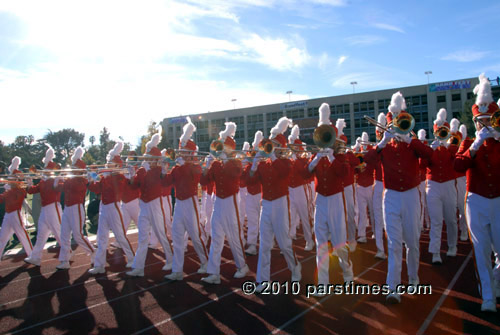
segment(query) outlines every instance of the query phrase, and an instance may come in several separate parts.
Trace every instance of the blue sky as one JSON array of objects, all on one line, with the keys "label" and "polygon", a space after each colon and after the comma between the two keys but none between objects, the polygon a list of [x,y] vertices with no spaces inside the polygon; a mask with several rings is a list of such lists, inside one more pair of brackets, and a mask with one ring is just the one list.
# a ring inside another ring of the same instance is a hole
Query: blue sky
[{"label": "blue sky", "polygon": [[161,121],[164,117],[233,109],[233,98],[236,108],[289,101],[286,91],[292,90],[291,101],[352,93],[350,82],[357,81],[356,92],[423,84],[427,82],[425,71],[431,70],[430,82],[476,77],[482,72],[491,78],[500,75],[500,50],[498,42],[500,3],[496,1],[447,1],[268,0],[118,1],[1,1],[0,6],[0,107],[3,116],[0,125],[0,140],[8,144],[18,135],[31,135],[40,138],[49,130],[72,128],[98,139],[100,130],[106,125],[114,140],[120,136],[135,145],[150,121]]}]

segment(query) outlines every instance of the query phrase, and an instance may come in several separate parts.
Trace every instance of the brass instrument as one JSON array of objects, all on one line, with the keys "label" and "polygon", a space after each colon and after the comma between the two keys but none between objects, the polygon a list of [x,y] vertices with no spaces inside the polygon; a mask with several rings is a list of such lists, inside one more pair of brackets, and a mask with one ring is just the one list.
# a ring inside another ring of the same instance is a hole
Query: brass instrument
[{"label": "brass instrument", "polygon": [[448,139],[448,144],[453,145],[460,145],[461,141],[461,137],[456,133],[452,133]]},{"label": "brass instrument", "polygon": [[500,110],[498,110],[492,114],[490,118],[491,127],[498,132],[500,132]]},{"label": "brass instrument", "polygon": [[275,146],[272,141],[273,140],[267,139],[263,139],[259,144],[259,146],[258,147],[260,152],[264,154],[262,155],[268,156],[272,154],[274,152]]},{"label": "brass instrument", "polygon": [[449,137],[450,139],[451,134],[449,129],[448,128],[444,126],[440,126],[434,133],[435,138],[442,141],[448,140]]},{"label": "brass instrument", "polygon": [[392,123],[392,127],[396,133],[398,133],[404,135],[411,133],[415,125],[415,121],[412,115],[408,113],[400,113],[397,117],[393,119]]},{"label": "brass instrument", "polygon": [[324,124],[315,128],[313,135],[313,140],[316,145],[321,148],[329,148],[333,146],[336,140],[337,135],[334,128],[329,125]]}]

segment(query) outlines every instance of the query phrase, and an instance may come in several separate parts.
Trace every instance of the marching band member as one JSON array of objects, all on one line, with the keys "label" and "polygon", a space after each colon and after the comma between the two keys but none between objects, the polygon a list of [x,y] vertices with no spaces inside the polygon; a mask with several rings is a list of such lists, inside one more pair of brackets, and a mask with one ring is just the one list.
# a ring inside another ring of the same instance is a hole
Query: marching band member
[{"label": "marching band member", "polygon": [[[106,254],[109,238],[109,231],[112,231],[118,244],[125,254],[127,261],[126,267],[131,268],[134,256],[134,252],[130,242],[126,236],[126,229],[120,205],[121,198],[125,184],[129,182],[122,173],[104,172],[98,182],[95,177],[89,174],[89,178],[91,182],[88,189],[97,194],[101,194],[101,199],[97,235],[97,239],[98,247],[95,256],[93,268],[89,269],[89,274],[97,274],[105,272]],[[107,156],[107,161],[106,168],[111,168],[124,166],[119,154],[123,149],[123,142],[118,141],[115,145],[114,148],[110,150]]]},{"label": "marching band member", "polygon": [[[420,225],[422,230],[425,228],[430,230],[430,220],[428,212],[427,202],[426,195],[427,175],[427,171],[428,161],[424,159],[419,159],[419,167],[420,183],[418,187],[419,192],[420,196],[420,203],[422,208],[421,215]],[[426,133],[425,129],[420,129],[418,132],[418,138],[423,144],[428,145],[426,138]]]},{"label": "marching band member", "polygon": [[[138,220],[138,245],[132,266],[133,270],[127,272],[126,274],[130,276],[144,276],[144,269],[151,229],[160,242],[165,253],[166,263],[161,270],[167,271],[172,268],[172,249],[167,237],[167,230],[165,222],[165,205],[162,199],[162,183],[164,183],[162,176],[162,167],[157,163],[161,158],[161,151],[156,147],[161,139],[161,126],[159,132],[153,135],[150,141],[146,143],[146,151],[145,156],[151,159],[149,162],[145,161],[132,178],[131,182],[135,187],[139,187],[141,191],[140,199],[140,212]],[[130,173],[133,174],[133,167],[129,167]]]},{"label": "marching band member", "polygon": [[91,262],[93,263],[95,254],[94,248],[86,236],[83,235],[83,226],[85,222],[85,210],[84,206],[87,189],[88,180],[84,177],[86,165],[82,160],[84,149],[83,147],[77,147],[71,158],[72,168],[76,169],[73,173],[76,177],[69,177],[62,181],[59,176],[55,178],[54,183],[57,192],[64,191],[64,207],[61,224],[61,231],[60,235],[61,245],[59,256],[60,264],[55,267],[58,269],[69,269],[70,265],[69,261],[71,257],[71,234],[78,245],[84,249],[88,255],[91,255]]},{"label": "marching band member", "polygon": [[[303,177],[301,172],[308,163],[308,159],[304,157],[297,157],[296,154],[293,154],[292,164],[290,174],[289,194],[292,225],[291,230],[291,235],[294,239],[297,227],[301,221],[306,244],[304,250],[309,251],[314,248],[314,243],[312,234],[313,224],[308,208],[308,202],[311,200],[308,197],[306,185],[308,181]],[[291,131],[291,135],[288,137],[289,143],[302,145],[302,141],[298,138],[300,130],[298,125],[294,125]],[[301,146],[298,150],[302,150]]]},{"label": "marching band member", "polygon": [[172,228],[172,234],[174,253],[174,259],[171,274],[164,277],[169,280],[183,280],[183,272],[186,232],[190,236],[195,250],[200,261],[200,267],[197,273],[206,273],[207,267],[208,255],[203,236],[204,232],[200,222],[200,218],[198,206],[198,186],[202,171],[200,165],[189,157],[197,151],[197,147],[191,137],[196,128],[188,116],[187,123],[183,128],[183,133],[179,141],[179,149],[191,151],[176,159],[177,164],[166,176],[166,185],[173,185],[175,189],[176,198]]},{"label": "marching band member", "polygon": [[[253,183],[248,183],[248,179],[250,175],[250,171],[252,164],[247,163],[241,178],[245,179],[247,186],[246,208],[247,216],[247,243],[248,247],[244,252],[249,255],[257,255],[257,247],[256,249],[259,231],[259,217],[261,205],[261,184],[258,180]],[[252,144],[252,149],[254,152],[258,152],[258,148],[263,138],[262,131],[257,131],[254,136],[254,140]]]},{"label": "marching band member", "polygon": [[[254,158],[250,172],[249,184],[260,182],[262,186],[262,205],[260,217],[260,242],[258,264],[256,280],[258,284],[256,292],[260,293],[264,288],[263,281],[270,281],[271,250],[275,236],[282,253],[292,274],[292,281],[300,281],[301,277],[301,265],[298,261],[292,248],[292,241],[290,235],[290,230],[291,226],[289,200],[288,194],[289,176],[291,168],[291,161],[285,158],[278,158],[273,151],[266,160],[260,150]],[[270,130],[270,138],[277,145],[285,148],[287,143],[284,133],[288,127],[291,127],[292,121],[285,117],[281,117],[278,121],[277,125]]]},{"label": "marching band member", "polygon": [[[5,212],[0,231],[0,259],[1,261],[4,249],[14,233],[21,243],[28,257],[31,255],[33,247],[28,234],[25,228],[24,220],[21,214],[23,203],[27,193],[21,186],[20,183],[13,182],[5,185],[5,191],[0,196],[0,203],[5,203]],[[22,159],[16,155],[12,160],[8,170],[10,175],[14,175],[20,173],[18,169]]]},{"label": "marching band member", "polygon": [[[240,221],[243,228],[244,226],[246,215],[246,197],[248,193],[247,188],[246,182],[244,178],[240,178],[240,188],[238,193]],[[250,148],[250,144],[249,143],[245,141],[242,148],[243,152],[247,152]],[[242,233],[244,234],[244,230],[242,229]],[[243,236],[243,241],[244,239],[244,235]]]},{"label": "marching band member", "polygon": [[[121,209],[126,231],[133,220],[136,225],[138,225],[138,220],[140,208],[139,209],[140,188],[136,187],[129,183],[125,183],[122,194],[122,202]],[[132,172],[127,175],[128,179],[132,178],[135,173],[135,169],[130,169]],[[128,155],[131,156],[136,156],[136,151],[130,151]],[[127,162],[129,162],[129,158],[127,158]]]},{"label": "marching band member", "polygon": [[[61,217],[62,211],[60,203],[61,193],[54,188],[54,178],[50,177],[49,173],[44,173],[42,178],[37,185],[32,185],[31,180],[28,180],[28,187],[27,192],[30,194],[40,193],[42,208],[38,222],[37,231],[36,243],[30,256],[23,260],[26,262],[40,267],[42,252],[50,233],[53,234],[57,242],[61,245],[60,237],[61,223]],[[41,160],[44,164],[44,169],[49,170],[54,170],[59,168],[57,164],[52,161],[54,154],[54,150],[50,145],[46,144],[49,147],[46,152],[45,157]]]},{"label": "marching band member", "polygon": [[483,302],[481,306],[481,311],[496,312],[496,299],[495,284],[493,276],[491,256],[493,251],[500,251],[500,215],[498,209],[500,205],[500,142],[498,141],[500,134],[491,127],[491,116],[499,111],[498,105],[493,101],[490,82],[482,73],[479,78],[480,82],[473,90],[476,95],[476,101],[472,107],[473,119],[477,131],[475,141],[464,141],[461,146],[454,162],[454,167],[457,172],[466,172],[467,180],[467,191],[465,205],[465,211],[471,240],[473,244],[477,271],[479,275],[479,287]]},{"label": "marching band member", "polygon": [[[165,222],[167,229],[167,236],[169,236],[169,238],[172,238],[172,223],[173,219],[172,215],[173,215],[172,201],[171,199],[172,185],[165,185],[167,186],[162,185],[162,199],[164,204],[167,204],[164,209],[165,209]],[[162,156],[166,156],[168,150],[164,149],[161,151],[162,155]],[[155,241],[152,234],[151,238],[150,243]]]},{"label": "marching band member", "polygon": [[[363,159],[369,164],[376,164],[380,160],[383,168],[384,184],[385,189],[383,202],[384,220],[387,234],[389,254],[387,280],[391,292],[386,299],[391,302],[400,302],[400,297],[395,290],[401,282],[402,256],[402,244],[405,243],[407,250],[407,265],[410,284],[415,285],[419,283],[418,272],[419,261],[420,213],[420,206],[414,206],[419,203],[418,186],[420,182],[419,177],[419,158],[430,158],[433,152],[431,148],[427,147],[417,139],[413,139],[409,134],[396,136],[392,131],[386,131],[375,149],[368,152]],[[389,125],[395,118],[406,117],[406,105],[402,93],[398,92],[392,95],[390,106],[388,108],[387,121]]]},{"label": "marching band member", "polygon": [[433,149],[433,156],[428,160],[427,173],[427,184],[426,193],[427,205],[431,222],[429,252],[433,255],[432,260],[432,264],[442,264],[440,253],[442,226],[444,220],[446,224],[448,247],[447,256],[452,257],[456,256],[457,248],[457,191],[455,185],[455,174],[453,168],[453,163],[457,150],[457,146],[448,146],[446,142],[447,138],[440,138],[438,133],[443,132],[449,134],[450,130],[449,124],[446,120],[446,109],[441,108],[438,113],[433,128],[436,139],[432,143],[430,147]]},{"label": "marching band member", "polygon": [[[359,214],[358,209],[354,182],[355,170],[359,163],[359,161],[351,151],[345,153],[345,157],[349,164],[348,174],[344,175],[342,181],[344,188],[344,200],[347,211],[347,238],[349,250],[354,253],[357,244],[356,239],[356,233],[358,225]],[[344,135],[343,130],[346,125],[344,119],[338,119],[336,122],[336,126],[340,139],[347,143],[347,137]],[[327,113],[329,118],[330,113],[329,105]],[[320,116],[322,111],[320,105]],[[326,114],[326,111],[322,112]]]},{"label": "marching band member", "polygon": [[243,233],[243,224],[240,220],[238,201],[237,195],[240,183],[240,178],[242,174],[242,165],[241,160],[231,159],[227,156],[235,149],[236,144],[233,138],[236,131],[236,124],[232,122],[225,122],[226,130],[219,132],[219,138],[224,144],[224,152],[220,154],[219,160],[213,161],[212,157],[207,157],[206,164],[201,181],[201,185],[206,184],[211,181],[215,182],[215,198],[211,226],[211,242],[209,259],[207,271],[209,276],[202,278],[202,281],[212,284],[220,284],[220,269],[221,255],[224,244],[224,238],[227,237],[237,269],[234,278],[241,278],[245,277],[249,269],[244,256],[244,243],[242,239]]},{"label": "marching band member", "polygon": [[[466,173],[456,172],[455,174],[456,179],[457,197],[457,202],[459,213],[458,224],[460,231],[460,237],[459,237],[461,241],[468,241],[468,232],[465,214],[465,208],[466,180]],[[456,145],[460,146],[461,142],[465,141],[469,141],[472,143],[471,139],[467,137],[467,128],[463,123],[455,134],[461,141]]]},{"label": "marching band member", "polygon": [[[366,234],[366,229],[371,220],[373,220],[374,213],[373,206],[373,194],[374,172],[374,167],[365,163],[363,159],[363,156],[367,149],[371,149],[371,146],[362,144],[357,143],[359,152],[358,157],[360,164],[355,168],[356,178],[356,185],[358,209],[359,214],[358,229],[358,237],[357,242],[362,243],[367,243]],[[369,142],[369,138],[367,133],[363,132],[360,141]],[[373,230],[375,230],[374,224],[371,224]],[[369,218],[367,215],[367,207],[368,208]]]},{"label": "marching band member", "polygon": [[[382,259],[386,259],[387,257],[385,253],[384,240],[384,231],[383,208],[383,194],[384,190],[383,179],[383,172],[381,162],[377,161],[375,165],[371,165],[374,167],[374,178],[375,178],[373,190],[373,211],[374,233],[376,242],[377,252],[374,258]],[[385,114],[381,112],[377,118],[378,124],[385,127],[387,122]],[[377,141],[382,141],[384,130],[377,126],[375,130]]]},{"label": "marching band member", "polygon": [[[329,148],[321,151],[310,161],[305,172],[314,175],[316,188],[316,205],[314,217],[314,227],[316,240],[317,252],[316,260],[318,275],[318,284],[326,286],[329,282],[329,264],[328,241],[331,240],[335,253],[339,260],[339,264],[342,270],[344,282],[351,282],[353,278],[352,264],[349,259],[349,254],[346,242],[347,241],[346,222],[347,210],[343,198],[344,196],[342,179],[348,174],[349,164],[346,160],[345,154],[334,154],[333,149]],[[330,109],[328,104],[323,103],[320,108],[320,116],[318,127],[324,125],[330,125],[338,137],[338,129],[330,122]]]}]

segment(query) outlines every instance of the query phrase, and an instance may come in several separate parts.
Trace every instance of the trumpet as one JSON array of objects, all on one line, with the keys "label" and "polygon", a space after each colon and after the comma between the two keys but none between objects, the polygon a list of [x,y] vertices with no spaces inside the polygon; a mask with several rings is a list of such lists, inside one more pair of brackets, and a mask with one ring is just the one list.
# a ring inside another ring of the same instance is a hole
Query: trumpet
[{"label": "trumpet", "polygon": [[366,146],[376,146],[377,144],[376,142],[364,141],[359,141],[360,144]]},{"label": "trumpet", "polygon": [[483,127],[487,128],[490,133],[493,131],[500,132],[500,110],[495,111],[490,117],[490,126],[486,125],[481,119],[481,118],[476,117],[472,120],[479,122]]}]

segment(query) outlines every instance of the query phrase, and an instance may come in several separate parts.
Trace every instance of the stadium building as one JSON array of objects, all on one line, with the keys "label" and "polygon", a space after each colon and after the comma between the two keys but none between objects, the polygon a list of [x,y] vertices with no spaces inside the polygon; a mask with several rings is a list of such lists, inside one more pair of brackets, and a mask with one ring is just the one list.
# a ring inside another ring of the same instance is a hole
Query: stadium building
[{"label": "stadium building", "polygon": [[[345,134],[351,143],[364,132],[368,132],[371,141],[375,141],[375,127],[367,122],[364,118],[364,114],[376,119],[380,112],[386,113],[393,93],[400,91],[406,99],[407,111],[411,113],[415,119],[415,132],[420,129],[426,129],[428,138],[434,138],[429,131],[432,127],[433,121],[440,108],[446,108],[448,112],[448,122],[453,117],[458,117],[463,110],[467,100],[474,100],[473,88],[478,82],[478,78],[470,78],[451,81],[434,83],[430,84],[335,96],[283,103],[190,115],[198,130],[192,135],[201,151],[208,151],[210,143],[218,137],[218,133],[223,130],[225,121],[231,121],[237,123],[237,131],[235,137],[237,148],[241,149],[244,141],[252,142],[256,131],[261,130],[266,138],[279,118],[285,115],[301,128],[300,136],[301,140],[312,145],[312,134],[318,122],[318,110],[323,101],[330,105],[332,122],[341,117],[346,120]],[[182,127],[186,121],[185,116],[165,118],[162,123],[168,146],[177,147],[179,138],[182,133]],[[500,96],[500,87],[498,78],[491,82],[495,102]]]}]

